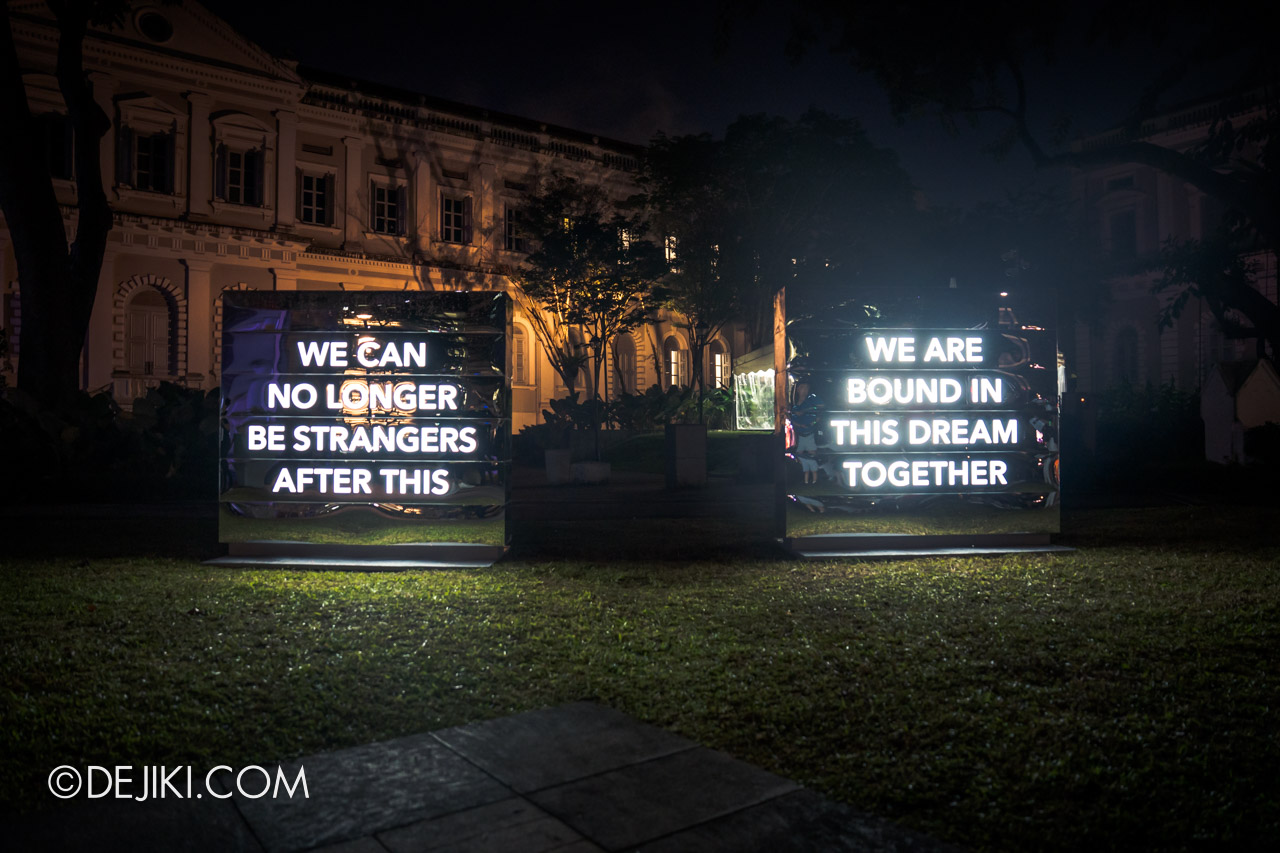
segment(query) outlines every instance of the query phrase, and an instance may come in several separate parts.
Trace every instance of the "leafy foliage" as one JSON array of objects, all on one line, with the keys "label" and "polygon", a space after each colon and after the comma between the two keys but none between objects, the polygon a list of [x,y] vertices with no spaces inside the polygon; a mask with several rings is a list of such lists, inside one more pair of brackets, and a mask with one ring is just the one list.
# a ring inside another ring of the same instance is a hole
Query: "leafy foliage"
[{"label": "leafy foliage", "polygon": [[655,246],[641,238],[646,229],[642,219],[619,208],[603,188],[562,175],[552,175],[520,209],[520,225],[533,250],[512,275],[521,296],[531,304],[527,313],[547,356],[571,393],[576,390],[580,370],[590,362],[594,378],[591,393],[597,397],[606,346],[612,338],[644,322],[648,309],[645,299],[661,271]]},{"label": "leafy foliage", "polygon": [[[656,385],[639,394],[623,394],[607,403],[595,400],[579,401],[577,392],[549,401],[550,409],[542,412],[545,424],[550,431],[573,428],[584,429],[599,423],[630,430],[658,429],[669,423],[696,423],[698,418],[698,400],[688,390],[676,387],[664,389]],[[706,422],[714,429],[729,428],[732,417],[732,395],[727,390],[715,389],[707,393],[703,403]]]},{"label": "leafy foliage", "polygon": [[[1166,248],[1166,272],[1156,287],[1174,295],[1165,319],[1176,316],[1192,295],[1205,298],[1227,333],[1260,337],[1280,352],[1280,308],[1249,285],[1253,271],[1230,256],[1261,250],[1280,251],[1280,176],[1276,171],[1276,147],[1280,145],[1274,67],[1267,42],[1255,37],[1250,5],[1231,1],[1209,13],[1194,3],[1154,6],[1147,0],[1129,0],[1097,6],[1077,15],[1051,4],[1028,5],[1004,0],[985,6],[981,16],[961,4],[920,14],[910,3],[891,6],[800,0],[794,4],[796,23],[789,46],[794,55],[822,42],[847,55],[855,69],[875,75],[899,117],[931,112],[954,128],[959,120],[993,117],[1004,124],[991,147],[1000,155],[1019,147],[1039,166],[1089,169],[1125,163],[1143,164],[1189,184],[1214,202],[1222,213],[1222,229],[1206,241],[1175,241]],[[1053,116],[1052,95],[1036,92],[1028,69],[1042,65],[1061,77],[1088,72],[1101,52],[1145,51],[1157,59],[1132,79],[1128,110],[1115,116],[1116,133],[1108,144],[1069,148],[1069,116]],[[1232,119],[1243,104],[1225,100],[1205,141],[1187,148],[1151,143],[1143,123],[1190,100],[1226,90],[1263,92],[1250,106],[1253,119]]]},{"label": "leafy foliage", "polygon": [[858,282],[883,283],[890,270],[900,276],[904,247],[918,227],[912,184],[892,152],[873,145],[858,122],[811,110],[795,121],[760,115],[742,117],[729,126],[722,140],[706,136],[658,137],[651,146],[640,180],[658,232],[676,237],[676,270],[664,280],[668,302],[697,323],[712,329],[736,314],[765,335],[771,294],[787,287],[789,309],[822,306]]},{"label": "leafy foliage", "polygon": [[190,389],[165,382],[134,402],[133,413],[123,413],[108,393],[92,395],[83,392],[51,408],[13,388],[0,398],[0,430],[6,437],[5,468],[24,489],[7,493],[9,500],[74,502],[81,501],[155,500],[170,498],[212,498],[217,494],[218,428],[219,392]]}]

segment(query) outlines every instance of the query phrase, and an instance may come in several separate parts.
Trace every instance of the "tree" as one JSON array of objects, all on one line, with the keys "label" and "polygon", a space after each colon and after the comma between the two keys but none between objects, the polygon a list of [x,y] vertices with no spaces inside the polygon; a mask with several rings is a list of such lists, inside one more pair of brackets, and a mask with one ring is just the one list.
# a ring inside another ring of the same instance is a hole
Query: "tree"
[{"label": "tree", "polygon": [[703,420],[703,398],[705,394],[704,355],[708,345],[726,325],[740,314],[747,285],[742,278],[721,276],[721,247],[736,238],[731,188],[722,181],[724,144],[705,135],[670,138],[659,136],[649,148],[640,181],[646,190],[645,202],[654,213],[653,226],[662,237],[667,268],[659,301],[685,319],[693,365],[693,385],[697,388],[699,423]]},{"label": "tree", "polygon": [[129,4],[117,0],[50,0],[49,5],[59,29],[56,75],[74,138],[73,161],[77,192],[76,233],[69,246],[66,229],[29,104],[12,30],[8,3],[0,11],[0,167],[0,204],[15,252],[23,315],[23,340],[17,386],[46,405],[59,405],[77,393],[80,356],[94,302],[109,230],[113,219],[104,189],[100,163],[100,140],[111,129],[110,119],[97,104],[83,64],[83,44],[90,26],[120,25]]},{"label": "tree", "polygon": [[[872,74],[888,94],[894,113],[900,117],[932,113],[954,128],[959,119],[992,116],[1003,122],[1003,131],[992,147],[1002,155],[1019,146],[1041,168],[1065,167],[1088,168],[1125,163],[1144,164],[1185,182],[1221,203],[1236,243],[1275,252],[1280,246],[1280,179],[1267,157],[1274,140],[1280,141],[1274,103],[1267,102],[1265,116],[1241,126],[1221,117],[1206,144],[1180,150],[1143,139],[1142,122],[1163,112],[1195,88],[1234,89],[1273,80],[1272,47],[1254,5],[1227,0],[1208,15],[1202,5],[1129,0],[1097,6],[1067,18],[1068,6],[995,0],[979,11],[967,5],[929,6],[927,13],[911,4],[848,4],[825,0],[798,0],[788,50],[795,56],[825,39],[833,49],[847,54],[856,69]],[[1086,148],[1069,147],[1070,120],[1062,116],[1042,125],[1033,114],[1032,72],[1040,65],[1058,67],[1063,58],[1079,61],[1067,74],[1083,72],[1097,57],[1097,48],[1136,50],[1153,55],[1144,84],[1132,92],[1131,107],[1113,123],[1121,130],[1113,143]],[[1203,295],[1228,328],[1233,311],[1280,353],[1280,308],[1240,283],[1229,267],[1217,264],[1221,274],[1192,282],[1180,276],[1191,271],[1182,252],[1173,255],[1163,284]],[[1095,52],[1078,51],[1077,37]]]},{"label": "tree", "polygon": [[554,175],[541,184],[537,193],[520,207],[520,225],[531,247],[530,255],[512,275],[527,303],[534,330],[549,359],[570,393],[574,393],[582,366],[592,366],[592,390],[597,428],[599,424],[601,376],[608,344],[616,336],[644,322],[648,310],[645,298],[661,272],[656,247],[642,237],[647,227],[642,219],[613,203],[604,189],[563,175]]},{"label": "tree", "polygon": [[760,340],[769,335],[771,296],[786,287],[789,314],[817,311],[844,298],[859,283],[881,284],[901,278],[917,253],[908,249],[921,232],[912,183],[892,152],[873,146],[858,122],[811,110],[797,121],[748,115],[732,123],[721,141],[703,136],[655,139],[640,178],[658,231],[675,238],[677,269],[665,282],[676,307],[708,331],[736,314]]}]

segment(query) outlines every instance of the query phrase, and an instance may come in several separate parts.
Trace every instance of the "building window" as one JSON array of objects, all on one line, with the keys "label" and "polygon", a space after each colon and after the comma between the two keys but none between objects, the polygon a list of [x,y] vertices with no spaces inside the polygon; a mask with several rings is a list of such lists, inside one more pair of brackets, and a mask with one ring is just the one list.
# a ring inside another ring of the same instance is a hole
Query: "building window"
[{"label": "building window", "polygon": [[298,199],[298,218],[301,223],[325,226],[331,226],[334,221],[335,180],[333,174],[317,175],[309,174],[299,171],[297,191]]},{"label": "building window", "polygon": [[461,244],[470,244],[472,239],[472,199],[469,197],[445,195],[441,195],[441,239],[445,242]]},{"label": "building window", "polygon": [[724,389],[729,388],[730,374],[730,360],[724,344],[719,341],[711,341],[708,347],[709,372],[713,388]]},{"label": "building window", "polygon": [[373,183],[371,187],[372,211],[371,230],[377,233],[395,235],[405,234],[406,208],[406,187],[402,185],[396,186]]},{"label": "building window", "polygon": [[1134,189],[1135,183],[1133,174],[1109,179],[1106,182],[1106,192],[1114,192]]},{"label": "building window", "polygon": [[1137,227],[1136,212],[1133,208],[1110,214],[1108,221],[1108,227],[1111,258],[1116,259],[1132,259],[1137,257]]},{"label": "building window", "polygon": [[74,166],[73,161],[74,149],[72,125],[68,116],[58,113],[47,113],[35,119],[46,162],[49,175],[56,179],[71,180],[74,176]]},{"label": "building window", "polygon": [[217,149],[215,169],[216,183],[215,194],[218,199],[229,203],[251,206],[263,206],[264,156],[261,149],[236,149],[220,144]]},{"label": "building window", "polygon": [[523,385],[530,384],[528,372],[527,349],[527,335],[521,326],[513,326],[511,347],[512,353],[512,374],[511,378],[512,384]]},{"label": "building window", "polygon": [[637,382],[637,358],[635,342],[629,334],[622,334],[616,338],[614,348],[614,360],[615,370],[618,380],[618,389],[620,393],[632,394],[636,392]]},{"label": "building window", "polygon": [[142,376],[168,376],[172,374],[170,342],[171,312],[165,297],[154,288],[144,287],[135,292],[128,304],[125,317],[126,369],[132,374]]},{"label": "building window", "polygon": [[671,272],[678,274],[680,270],[678,259],[678,242],[676,236],[667,236],[664,240],[664,257]]},{"label": "building window", "polygon": [[663,346],[664,377],[668,388],[686,387],[689,383],[688,352],[682,348],[680,340],[673,335],[667,337]]},{"label": "building window", "polygon": [[165,132],[144,134],[134,132],[128,126],[121,128],[118,167],[118,182],[138,190],[169,194],[173,192],[174,154],[174,134]]},{"label": "building window", "polygon": [[525,240],[519,228],[519,215],[518,208],[508,205],[505,210],[504,225],[504,247],[507,251],[516,252],[525,252]]}]

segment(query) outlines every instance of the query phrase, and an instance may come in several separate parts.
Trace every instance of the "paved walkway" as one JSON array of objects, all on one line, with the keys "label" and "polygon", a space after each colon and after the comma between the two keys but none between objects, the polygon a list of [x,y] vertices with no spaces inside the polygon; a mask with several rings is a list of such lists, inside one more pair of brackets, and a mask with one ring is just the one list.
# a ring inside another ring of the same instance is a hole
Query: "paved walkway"
[{"label": "paved walkway", "polygon": [[248,799],[238,795],[227,800],[82,801],[8,829],[9,849],[34,850],[391,853],[414,851],[525,851],[539,853],[733,851],[945,851],[953,848],[824,799],[790,781],[600,705],[582,702],[304,758],[284,766],[290,780],[304,766],[310,798]]}]

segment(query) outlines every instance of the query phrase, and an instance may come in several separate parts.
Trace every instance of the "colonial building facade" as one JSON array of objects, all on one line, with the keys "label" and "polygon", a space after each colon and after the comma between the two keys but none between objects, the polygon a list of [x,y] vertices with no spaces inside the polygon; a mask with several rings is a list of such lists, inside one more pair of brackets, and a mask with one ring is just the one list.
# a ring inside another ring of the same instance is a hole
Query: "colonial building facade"
[{"label": "colonial building facade", "polygon": [[[1217,201],[1169,174],[1131,162],[1076,173],[1073,196],[1081,201],[1089,234],[1118,271],[1108,284],[1109,300],[1097,322],[1077,324],[1073,341],[1072,364],[1082,392],[1098,392],[1127,383],[1135,386],[1172,384],[1186,393],[1200,389],[1219,363],[1259,357],[1255,341],[1227,338],[1202,300],[1190,300],[1172,325],[1162,328],[1158,320],[1176,293],[1152,291],[1160,276],[1158,260],[1163,244],[1171,238],[1203,238],[1212,233],[1222,212]],[[1146,122],[1136,136],[1122,129],[1077,142],[1078,150],[1089,150],[1138,139],[1183,151],[1206,139],[1214,121],[1229,120],[1238,125],[1260,114],[1265,105],[1260,92],[1195,105]],[[1276,257],[1268,252],[1260,252],[1250,258],[1258,268],[1256,286],[1273,304],[1277,299]]]},{"label": "colonial building facade", "polygon": [[[506,290],[517,298],[511,348],[513,430],[536,422],[549,400],[566,393],[528,322],[533,307],[514,286],[509,274],[523,259],[526,246],[516,226],[518,205],[542,178],[557,171],[603,187],[618,199],[631,194],[640,151],[634,146],[526,119],[298,68],[261,50],[196,2],[136,4],[122,27],[91,32],[84,47],[97,101],[114,123],[101,145],[102,172],[115,217],[84,352],[81,385],[91,391],[109,390],[124,405],[162,380],[205,389],[218,385],[222,293],[235,290]],[[54,77],[57,30],[43,2],[11,3],[11,19],[31,106],[47,139],[48,162],[69,234],[74,236],[76,188],[66,111]],[[601,392],[610,395],[690,382],[689,333],[681,318],[657,311],[651,323],[613,342]],[[1,321],[10,343],[3,369],[11,381],[22,352],[20,288],[7,228],[0,228]],[[728,333],[708,347],[705,376],[728,383],[730,359],[745,343]]]}]

